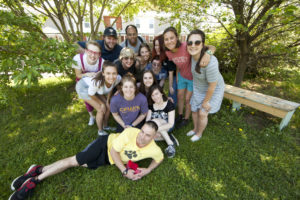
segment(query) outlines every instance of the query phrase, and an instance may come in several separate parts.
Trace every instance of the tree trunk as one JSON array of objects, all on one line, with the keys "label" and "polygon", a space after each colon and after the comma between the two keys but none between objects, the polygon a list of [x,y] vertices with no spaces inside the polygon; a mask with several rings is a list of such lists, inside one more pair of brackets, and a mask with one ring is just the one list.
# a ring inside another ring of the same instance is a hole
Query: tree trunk
[{"label": "tree trunk", "polygon": [[249,59],[249,45],[247,41],[246,36],[240,36],[237,42],[239,47],[239,53],[240,55],[238,61],[238,65],[235,77],[235,81],[234,85],[238,87],[240,87],[244,77],[245,72],[247,68],[247,63]]}]

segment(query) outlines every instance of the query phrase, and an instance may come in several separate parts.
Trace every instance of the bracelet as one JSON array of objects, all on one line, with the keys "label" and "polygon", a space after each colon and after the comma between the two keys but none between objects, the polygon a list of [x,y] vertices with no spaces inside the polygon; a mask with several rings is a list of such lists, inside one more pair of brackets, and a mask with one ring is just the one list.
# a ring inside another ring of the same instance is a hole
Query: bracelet
[{"label": "bracelet", "polygon": [[122,176],[128,175],[127,174],[129,169],[127,168],[122,172]]},{"label": "bracelet", "polygon": [[207,50],[206,53],[210,55],[214,55],[213,54],[211,50]]}]

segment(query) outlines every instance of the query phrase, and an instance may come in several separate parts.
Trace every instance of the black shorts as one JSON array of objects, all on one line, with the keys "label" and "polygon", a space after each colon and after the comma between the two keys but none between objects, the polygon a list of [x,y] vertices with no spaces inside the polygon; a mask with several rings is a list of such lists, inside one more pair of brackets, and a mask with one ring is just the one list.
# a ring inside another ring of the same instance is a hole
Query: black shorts
[{"label": "black shorts", "polygon": [[104,136],[100,136],[95,140],[88,145],[84,150],[76,154],[76,159],[80,166],[81,165],[87,164],[89,169],[96,169],[100,166],[106,165],[110,165],[109,158],[108,159],[107,145],[108,135]]}]

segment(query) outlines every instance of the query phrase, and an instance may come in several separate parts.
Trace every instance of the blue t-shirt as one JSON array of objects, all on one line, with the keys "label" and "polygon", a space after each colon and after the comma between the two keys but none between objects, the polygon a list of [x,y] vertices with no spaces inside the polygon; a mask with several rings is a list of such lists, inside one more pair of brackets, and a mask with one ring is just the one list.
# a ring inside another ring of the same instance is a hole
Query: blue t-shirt
[{"label": "blue t-shirt", "polygon": [[[114,49],[113,49],[110,51],[106,49],[104,44],[104,40],[96,40],[94,41],[98,42],[102,49],[101,53],[101,57],[106,60],[108,60],[112,62],[118,59],[120,54],[120,52],[122,49],[122,47],[118,44],[115,45]],[[86,42],[84,41],[80,41],[76,43],[81,46],[81,47],[85,49],[86,47]]]},{"label": "blue t-shirt", "polygon": [[111,100],[110,107],[112,113],[118,113],[126,125],[131,125],[137,118],[140,114],[147,114],[148,110],[148,105],[146,97],[142,94],[138,93],[133,100],[129,101],[127,101],[120,93],[115,96],[113,96]]}]

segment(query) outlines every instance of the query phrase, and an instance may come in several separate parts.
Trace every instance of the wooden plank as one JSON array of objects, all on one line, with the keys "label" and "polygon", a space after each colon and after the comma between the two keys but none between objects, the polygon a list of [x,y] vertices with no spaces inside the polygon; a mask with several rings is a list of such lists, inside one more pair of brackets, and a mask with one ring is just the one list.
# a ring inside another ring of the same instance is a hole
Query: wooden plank
[{"label": "wooden plank", "polygon": [[234,101],[240,102],[240,103],[256,109],[270,114],[278,117],[283,118],[286,116],[287,112],[287,111],[272,107],[273,106],[268,106],[251,100],[233,95],[232,94],[224,93],[224,97],[228,99],[230,99]]},{"label": "wooden plank", "polygon": [[241,97],[239,98],[245,99],[256,102],[257,103],[262,104],[268,107],[272,107],[276,109],[287,111],[291,111],[296,109],[296,108],[300,106],[300,104],[282,99],[276,97],[270,96],[255,92],[240,88],[229,85],[226,85],[225,90],[225,94],[230,94],[234,96]]}]

